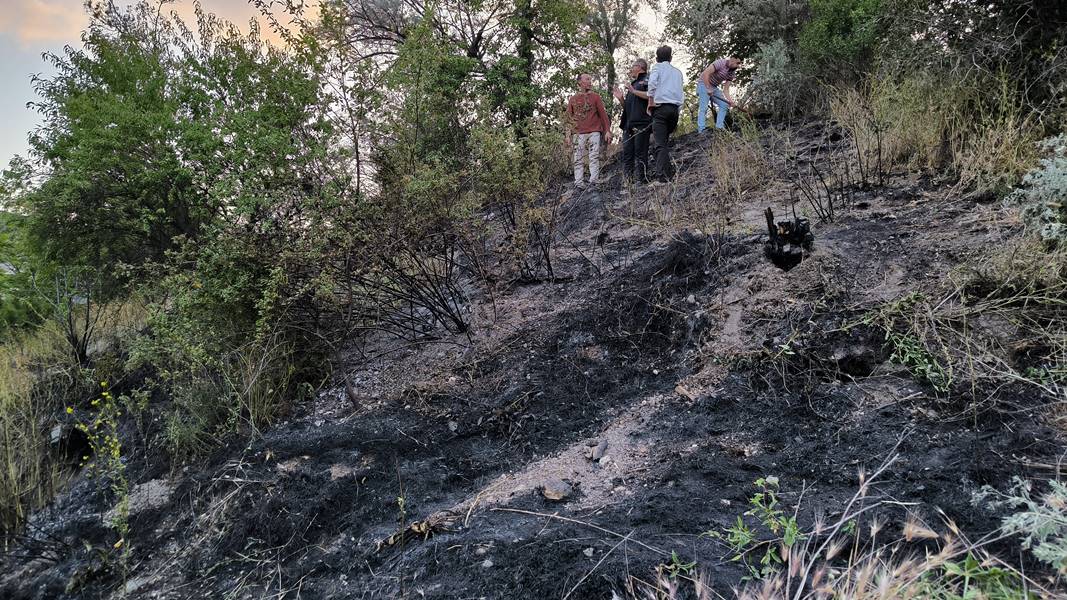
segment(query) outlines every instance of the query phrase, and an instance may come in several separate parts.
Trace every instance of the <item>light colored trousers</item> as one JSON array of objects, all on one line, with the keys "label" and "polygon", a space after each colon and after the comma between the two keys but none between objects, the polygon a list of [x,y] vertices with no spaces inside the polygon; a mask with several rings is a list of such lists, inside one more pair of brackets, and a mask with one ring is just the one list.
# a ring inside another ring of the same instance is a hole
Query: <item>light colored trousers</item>
[{"label": "light colored trousers", "polygon": [[584,161],[586,154],[586,150],[588,146],[588,155],[590,178],[590,183],[598,183],[600,162],[600,132],[591,132],[593,133],[577,134],[574,138],[574,149],[573,158],[575,183],[579,184],[583,183],[584,175]]},{"label": "light colored trousers", "polygon": [[710,94],[702,79],[698,77],[697,82],[698,110],[697,131],[702,132],[706,127],[706,117],[709,106],[709,100],[714,103],[717,108],[716,115],[716,128],[723,129],[725,125],[725,119],[729,110],[729,106],[722,91],[719,86],[713,86]]}]

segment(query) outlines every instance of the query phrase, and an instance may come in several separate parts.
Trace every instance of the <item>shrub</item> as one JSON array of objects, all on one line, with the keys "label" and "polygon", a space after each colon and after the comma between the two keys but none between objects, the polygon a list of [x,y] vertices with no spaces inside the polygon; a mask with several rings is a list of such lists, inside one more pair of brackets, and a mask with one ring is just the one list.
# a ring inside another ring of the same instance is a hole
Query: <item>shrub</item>
[{"label": "shrub", "polygon": [[760,109],[769,111],[780,117],[788,117],[810,108],[816,103],[816,86],[812,85],[812,81],[802,73],[790,54],[790,48],[784,39],[778,38],[762,44],[750,60],[755,64],[755,72],[746,93],[752,104]]},{"label": "shrub", "polygon": [[1010,199],[1022,204],[1022,215],[1029,228],[1037,233],[1046,243],[1063,248],[1067,248],[1067,135],[1061,135],[1044,140],[1040,145],[1049,155],[1041,160],[1041,166],[1029,172],[1023,179],[1024,186],[1011,194]]},{"label": "shrub", "polygon": [[880,35],[880,22],[885,8],[881,0],[810,0],[811,18],[800,33],[799,48],[801,58],[806,64],[808,73],[824,80],[836,81],[847,80],[867,71]]},{"label": "shrub", "polygon": [[1003,534],[1022,537],[1022,547],[1033,552],[1036,558],[1063,573],[1067,573],[1067,485],[1054,479],[1047,482],[1048,491],[1036,499],[1033,495],[1033,484],[1016,477],[1006,492],[1000,492],[987,484],[972,498],[976,505],[984,504],[988,509],[1010,508],[1014,510],[1013,514],[1003,518],[1000,529]]}]

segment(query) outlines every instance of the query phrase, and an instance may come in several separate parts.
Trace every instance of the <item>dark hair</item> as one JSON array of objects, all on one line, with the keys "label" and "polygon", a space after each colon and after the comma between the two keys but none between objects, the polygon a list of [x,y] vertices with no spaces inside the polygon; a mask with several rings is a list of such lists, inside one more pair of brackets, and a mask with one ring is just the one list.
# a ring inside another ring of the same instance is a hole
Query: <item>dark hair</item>
[{"label": "dark hair", "polygon": [[663,45],[656,49],[656,56],[657,62],[670,62],[672,58],[672,50],[670,46],[666,45]]},{"label": "dark hair", "polygon": [[649,71],[648,70],[648,64],[646,60],[642,58],[637,58],[634,62],[634,64],[640,65],[645,72]]}]

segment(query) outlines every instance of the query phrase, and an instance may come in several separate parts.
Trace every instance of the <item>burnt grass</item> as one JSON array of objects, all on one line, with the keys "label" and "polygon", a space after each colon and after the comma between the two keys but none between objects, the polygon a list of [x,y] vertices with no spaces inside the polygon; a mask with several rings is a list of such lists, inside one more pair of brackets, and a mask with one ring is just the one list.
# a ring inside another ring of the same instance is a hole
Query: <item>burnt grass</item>
[{"label": "burnt grass", "polygon": [[[720,240],[695,231],[671,236],[638,235],[611,217],[609,207],[621,201],[614,187],[573,200],[582,223],[564,225],[586,254],[559,252],[558,267],[573,278],[516,289],[535,308],[513,332],[383,393],[377,402],[322,416],[306,406],[263,436],[233,440],[200,462],[171,466],[145,438],[129,464],[132,485],[166,477],[174,488],[164,501],[132,513],[127,564],[111,548],[117,536],[102,521],[113,499],[83,475],[32,520],[26,536],[4,557],[3,598],[110,598],[125,589],[129,598],[215,598],[603,598],[654,578],[673,551],[683,562],[694,561],[718,592],[728,596],[746,573],[720,538],[700,534],[727,528],[747,509],[758,477],[779,477],[783,506],[809,530],[818,515],[833,520],[857,491],[861,468],[870,473],[892,455],[899,456],[873,486],[868,502],[890,501],[868,514],[898,531],[908,511],[936,530],[949,518],[972,540],[994,531],[1001,517],[972,507],[972,494],[985,484],[1003,487],[1012,476],[1049,477],[1031,465],[1054,462],[1063,450],[1062,435],[1042,420],[1044,400],[1018,384],[994,392],[1013,410],[1000,410],[996,401],[971,410],[964,394],[939,394],[890,361],[879,330],[854,323],[878,301],[936,284],[947,270],[971,257],[974,249],[1018,236],[1015,229],[976,226],[964,234],[943,230],[975,206],[911,202],[921,192],[938,191],[935,183],[899,180],[865,200],[869,207],[815,227],[817,253],[787,275],[771,267],[760,251],[766,235],[732,235]],[[477,498],[497,477],[537,468],[539,462],[601,437],[617,421],[652,397],[638,427],[628,435],[627,445],[648,450],[628,471],[592,466],[593,478],[575,475],[571,497],[551,503],[532,485],[492,504]],[[741,335],[728,352],[709,349],[726,331],[719,312],[739,305]],[[1038,568],[1008,539],[990,547],[1010,563]],[[705,142],[691,136],[679,142],[680,164],[699,169],[693,157]],[[433,364],[436,351],[429,347],[405,358],[413,365]],[[604,260],[595,273],[588,258],[603,243]],[[592,489],[596,477],[611,481],[609,495]],[[881,297],[891,274],[899,288]],[[376,366],[352,361],[350,374]],[[730,300],[744,284],[749,296]]]}]

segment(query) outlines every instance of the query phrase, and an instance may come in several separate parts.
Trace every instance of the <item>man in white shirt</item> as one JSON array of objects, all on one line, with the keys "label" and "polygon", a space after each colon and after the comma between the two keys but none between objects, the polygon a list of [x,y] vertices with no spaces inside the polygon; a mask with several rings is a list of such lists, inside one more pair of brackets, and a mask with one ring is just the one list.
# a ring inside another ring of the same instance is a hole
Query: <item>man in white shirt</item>
[{"label": "man in white shirt", "polygon": [[652,129],[655,152],[654,182],[665,183],[670,175],[670,136],[677,128],[680,109],[684,99],[683,90],[683,74],[671,64],[672,50],[670,46],[664,45],[658,48],[656,52],[657,63],[648,80],[648,110],[652,118]]}]

